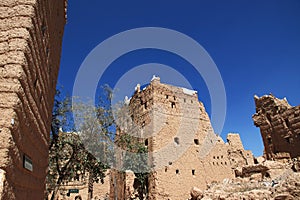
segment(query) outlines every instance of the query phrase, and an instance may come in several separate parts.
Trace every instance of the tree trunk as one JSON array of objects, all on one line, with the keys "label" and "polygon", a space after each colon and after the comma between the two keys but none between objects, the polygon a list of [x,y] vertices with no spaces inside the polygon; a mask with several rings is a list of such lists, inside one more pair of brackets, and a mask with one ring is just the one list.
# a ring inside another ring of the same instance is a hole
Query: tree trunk
[{"label": "tree trunk", "polygon": [[89,173],[88,186],[88,199],[86,200],[91,200],[93,197],[93,173],[91,172]]},{"label": "tree trunk", "polygon": [[50,200],[55,200],[57,196],[57,194],[59,190],[60,185],[62,181],[63,180],[59,178],[54,189]]}]

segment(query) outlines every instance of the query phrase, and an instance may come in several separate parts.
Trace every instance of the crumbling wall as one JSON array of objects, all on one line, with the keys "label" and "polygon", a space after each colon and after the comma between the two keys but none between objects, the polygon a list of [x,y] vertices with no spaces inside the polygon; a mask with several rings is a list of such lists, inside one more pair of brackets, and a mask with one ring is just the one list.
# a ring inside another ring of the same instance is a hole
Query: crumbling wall
[{"label": "crumbling wall", "polygon": [[261,133],[265,149],[264,149],[266,158],[270,160],[286,159],[288,153],[292,159],[300,155],[300,106],[293,107],[288,103],[286,99],[279,99],[271,95],[266,95],[260,98],[256,96],[255,97],[256,112],[253,116],[254,124],[260,128]]},{"label": "crumbling wall", "polygon": [[[84,200],[88,199],[88,178],[89,174],[87,173],[82,178],[81,176],[79,180],[72,180],[67,183],[62,185],[59,189],[57,198],[59,199],[70,200],[74,200],[76,196],[80,195]],[[105,199],[109,199],[110,181],[110,170],[108,170],[105,177],[103,181],[103,184],[100,180],[98,183],[96,182],[93,183],[93,199],[101,200]],[[70,190],[75,190],[77,189],[78,191],[79,192],[69,193]],[[50,199],[52,194],[49,194],[48,199]]]},{"label": "crumbling wall", "polygon": [[136,199],[133,197],[136,192],[134,185],[135,177],[134,172],[133,172],[129,170],[123,171],[113,169],[111,170],[110,181],[110,191],[109,198],[112,199],[129,199],[131,198]]},{"label": "crumbling wall", "polygon": [[[0,147],[0,166],[2,174],[2,179],[1,183],[3,186],[0,192],[1,199],[44,199],[45,181],[47,172],[48,162],[48,144],[54,95],[59,66],[63,29],[65,22],[65,1],[19,0],[2,0],[0,3],[0,110],[1,114],[0,121],[0,132],[1,136]],[[23,164],[26,164],[26,170]]]},{"label": "crumbling wall", "polygon": [[[198,101],[197,92],[190,90],[161,83],[159,78],[156,76],[146,88],[140,88],[138,85],[134,94],[129,103],[130,115],[134,125],[140,127],[138,135],[148,148],[149,156],[149,165],[152,169],[149,179],[149,195],[148,199],[188,199],[191,188],[195,186],[202,189],[206,188],[207,183],[214,181],[220,181],[226,178],[233,178],[235,175],[233,169],[237,162],[231,160],[232,156],[239,161],[238,164],[245,165],[253,160],[252,153],[244,151],[240,138],[238,134],[229,134],[228,139],[229,143],[224,143],[221,137],[218,137],[213,131],[208,114],[206,113],[204,105]],[[236,150],[240,153],[237,155],[233,154]],[[119,131],[118,134],[123,134]]]}]

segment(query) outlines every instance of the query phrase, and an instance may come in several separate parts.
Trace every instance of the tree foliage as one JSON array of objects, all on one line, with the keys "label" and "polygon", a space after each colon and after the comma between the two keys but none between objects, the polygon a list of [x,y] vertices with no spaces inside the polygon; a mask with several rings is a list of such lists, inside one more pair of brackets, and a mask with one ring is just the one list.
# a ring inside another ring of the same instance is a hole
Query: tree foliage
[{"label": "tree foliage", "polygon": [[[108,86],[104,86],[101,91],[101,94],[96,103],[96,105],[92,105],[92,101],[84,99],[66,97],[58,90],[56,96],[52,114],[51,135],[51,139],[49,149],[49,172],[47,178],[47,192],[52,194],[51,199],[55,198],[62,185],[74,180],[79,180],[83,182],[88,182],[89,188],[89,199],[92,199],[93,187],[93,182],[103,181],[105,176],[106,169],[113,165],[115,161],[114,148],[116,144],[126,151],[122,161],[123,165],[122,170],[129,170],[133,171],[136,177],[135,181],[136,189],[141,200],[147,198],[148,188],[148,179],[150,170],[148,164],[148,149],[143,140],[139,138],[140,127],[133,123],[126,104],[122,103],[118,104],[112,109],[111,105],[112,91]],[[121,127],[126,134],[121,134],[115,138],[116,129]]]},{"label": "tree foliage", "polygon": [[[89,180],[89,198],[92,198],[93,187],[92,189],[93,182],[104,181],[105,173],[106,169],[109,168],[107,159],[104,162],[103,154],[108,145],[104,145],[106,141],[104,136],[110,133],[108,122],[112,123],[110,116],[104,113],[109,113],[109,111],[104,111],[104,107],[97,107],[81,102],[76,103],[72,108],[71,102],[71,98],[67,97],[62,97],[60,89],[56,94],[52,115],[51,134],[51,139],[49,147],[49,169],[47,179],[47,188],[48,194],[52,193],[51,199],[55,199],[60,187],[70,181],[79,180],[83,182]],[[75,126],[72,116],[75,112],[79,116],[79,120],[75,122],[80,124]],[[97,151],[90,151],[92,147]],[[88,141],[84,141],[84,139],[88,139]],[[99,137],[101,135],[104,137]]]}]

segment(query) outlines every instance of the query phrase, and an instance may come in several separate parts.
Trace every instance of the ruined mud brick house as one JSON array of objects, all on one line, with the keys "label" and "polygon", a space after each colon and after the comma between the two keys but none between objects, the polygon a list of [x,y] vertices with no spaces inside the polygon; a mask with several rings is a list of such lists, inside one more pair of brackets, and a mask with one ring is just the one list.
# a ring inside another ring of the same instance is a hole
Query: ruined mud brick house
[{"label": "ruined mud brick house", "polygon": [[[86,175],[82,177],[81,176],[79,180],[74,180],[74,179],[67,183],[62,185],[59,189],[57,198],[61,199],[68,200],[74,200],[76,196],[80,195],[81,196],[83,200],[87,200],[88,198],[89,187],[88,180],[88,172]],[[96,199],[100,200],[109,198],[110,184],[110,176],[109,171],[107,171],[106,176],[103,183],[99,182],[99,183],[94,182],[93,185],[93,198],[96,200]],[[50,199],[52,194],[49,194],[48,199]]]},{"label": "ruined mud brick house", "polygon": [[45,185],[45,179],[47,174],[48,162],[48,145],[53,103],[59,66],[63,31],[65,23],[66,11],[66,2],[62,0],[0,0],[0,114],[0,132],[1,136],[0,147],[0,199],[10,200],[11,199],[44,199]]},{"label": "ruined mud brick house", "polygon": [[260,97],[255,96],[256,113],[253,116],[254,124],[260,128],[261,133],[264,145],[264,153],[267,159],[272,160],[276,160],[294,158],[300,156],[300,106],[291,106],[286,99],[279,99],[271,95],[267,95]]},{"label": "ruined mud brick house", "polygon": [[[149,85],[144,88],[137,86],[134,94],[128,103],[130,116],[134,125],[140,127],[138,136],[148,148],[149,160],[149,164],[152,169],[151,174],[148,180],[149,199],[168,199],[177,200],[188,199],[190,196],[189,192],[193,186],[203,189],[205,189],[207,184],[216,181],[221,181],[226,178],[234,178],[234,169],[239,166],[249,165],[253,164],[254,160],[251,151],[244,150],[242,143],[238,134],[228,134],[227,139],[227,144],[223,142],[222,138],[215,134],[211,125],[209,117],[202,103],[198,101],[198,96],[196,91],[161,83],[159,77],[154,77]],[[134,189],[134,180],[129,172],[122,173],[115,170],[111,174],[111,186],[110,199],[127,199],[132,193]],[[127,125],[124,130],[119,130],[117,136],[130,132]],[[116,160],[122,163],[122,152]]]}]

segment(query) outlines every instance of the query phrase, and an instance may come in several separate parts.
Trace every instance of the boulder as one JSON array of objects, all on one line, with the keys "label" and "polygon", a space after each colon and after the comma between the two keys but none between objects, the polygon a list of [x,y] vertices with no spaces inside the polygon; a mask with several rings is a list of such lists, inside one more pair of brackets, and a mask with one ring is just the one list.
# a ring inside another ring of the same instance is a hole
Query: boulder
[{"label": "boulder", "polygon": [[196,187],[194,187],[191,189],[190,196],[191,194],[191,199],[194,200],[200,200],[203,196],[203,191]]},{"label": "boulder", "polygon": [[292,195],[288,194],[281,194],[276,196],[275,196],[274,200],[294,200],[295,199]]}]

